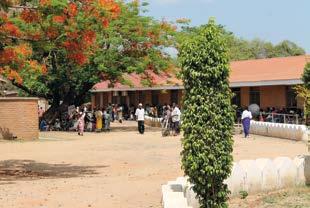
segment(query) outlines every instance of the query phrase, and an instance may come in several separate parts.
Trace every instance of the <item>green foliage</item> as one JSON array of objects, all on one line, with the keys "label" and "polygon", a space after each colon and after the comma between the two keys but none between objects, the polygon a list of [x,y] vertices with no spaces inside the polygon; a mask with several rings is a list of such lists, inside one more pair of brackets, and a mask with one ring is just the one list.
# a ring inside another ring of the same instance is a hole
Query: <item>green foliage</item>
[{"label": "green foliage", "polygon": [[[257,38],[249,41],[238,37],[231,32],[226,29],[222,26],[219,26],[223,32],[227,43],[228,53],[229,58],[234,61],[237,60],[242,60],[257,59],[279,57],[283,57],[303,55],[305,54],[305,50],[300,47],[296,44],[290,41],[285,40],[276,45],[274,45],[271,43]],[[186,39],[190,39],[197,34],[201,32],[201,30],[206,26],[202,25],[203,26],[195,27],[183,26],[181,31],[178,33],[177,38],[180,44],[186,40]]]},{"label": "green foliage", "polygon": [[180,49],[180,60],[182,68],[182,77],[185,89],[184,106],[184,111],[182,119],[182,127],[184,132],[182,157],[182,167],[193,186],[193,190],[196,192],[202,208],[227,207],[226,202],[228,198],[229,191],[227,187],[223,182],[230,175],[233,159],[231,154],[233,149],[232,131],[234,119],[234,111],[231,102],[232,93],[229,88],[229,61],[226,50],[226,39],[222,29],[211,19],[208,24],[202,28],[199,32],[190,39],[184,42]]},{"label": "green foliage", "polygon": [[[95,16],[104,17],[106,10],[99,6],[94,9],[96,16],[90,15],[84,6],[87,1],[71,0],[50,0],[51,4],[47,6],[40,5],[39,0],[24,0],[29,3],[24,5],[33,7],[40,17],[39,22],[25,22],[19,15],[25,8],[9,13],[9,19],[24,35],[11,41],[11,37],[7,36],[0,37],[0,53],[3,48],[16,44],[25,43],[30,46],[33,52],[31,59],[47,67],[47,73],[36,73],[24,64],[25,68],[17,71],[23,82],[18,86],[33,96],[44,97],[57,106],[60,101],[69,105],[73,104],[77,105],[81,104],[91,88],[102,79],[114,81],[122,81],[122,75],[128,73],[143,73],[148,69],[157,72],[164,70],[172,63],[172,59],[163,52],[164,47],[173,47],[175,42],[173,38],[176,30],[171,24],[163,21],[158,21],[152,18],[141,14],[147,4],[143,2],[140,6],[138,1],[117,1],[121,12],[114,18],[108,18],[108,12],[105,24]],[[75,15],[70,16],[65,13],[69,3],[77,4],[77,11]],[[68,46],[79,49],[78,53],[74,54],[74,59],[84,63],[79,65],[70,58],[73,52],[65,47],[69,43],[74,43]],[[87,44],[87,35],[83,36],[84,32],[90,31],[95,33],[95,40]],[[0,3],[0,8],[8,8],[12,5],[5,1]],[[30,36],[37,33],[41,36],[37,39],[29,39]],[[63,22],[55,21],[55,17],[64,18]],[[54,34],[54,37],[47,37],[47,34]],[[87,60],[83,61],[84,56]]]},{"label": "green foliage", "polygon": [[246,191],[240,191],[239,194],[241,199],[246,199],[248,195],[248,192]]},{"label": "green foliage", "polygon": [[304,72],[302,76],[302,79],[306,88],[310,89],[310,63],[307,63],[304,69]]},{"label": "green foliage", "polygon": [[307,63],[304,69],[304,72],[302,76],[302,79],[304,83],[303,85],[296,85],[294,89],[296,90],[298,97],[302,98],[304,102],[304,114],[307,126],[308,125],[309,125],[310,111],[310,63]]}]

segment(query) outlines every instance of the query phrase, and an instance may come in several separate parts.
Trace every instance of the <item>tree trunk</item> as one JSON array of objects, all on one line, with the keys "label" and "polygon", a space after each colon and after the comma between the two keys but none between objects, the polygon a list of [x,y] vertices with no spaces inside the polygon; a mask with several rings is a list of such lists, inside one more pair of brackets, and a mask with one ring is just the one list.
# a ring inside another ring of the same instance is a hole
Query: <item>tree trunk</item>
[{"label": "tree trunk", "polygon": [[53,104],[51,106],[44,114],[43,117],[48,124],[54,124],[54,123],[57,118],[60,119],[62,114],[65,114],[63,113],[67,112],[69,104],[65,102],[64,101],[61,105]]}]

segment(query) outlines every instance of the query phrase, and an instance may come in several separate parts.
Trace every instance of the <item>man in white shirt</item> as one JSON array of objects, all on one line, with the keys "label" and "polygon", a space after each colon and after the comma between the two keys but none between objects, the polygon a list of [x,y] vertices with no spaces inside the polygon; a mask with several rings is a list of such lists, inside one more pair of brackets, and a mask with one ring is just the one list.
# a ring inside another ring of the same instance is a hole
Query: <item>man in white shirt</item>
[{"label": "man in white shirt", "polygon": [[177,105],[175,104],[173,104],[173,110],[171,114],[172,120],[172,124],[174,132],[174,136],[178,135],[180,132],[180,126],[181,112]]},{"label": "man in white shirt", "polygon": [[144,120],[145,112],[143,108],[142,109],[142,105],[141,102],[138,106],[138,108],[136,110],[135,115],[138,122],[138,130],[140,134],[144,134]]},{"label": "man in white shirt", "polygon": [[242,114],[241,118],[244,131],[245,137],[245,138],[249,137],[250,123],[250,122],[252,118],[252,114],[249,110],[248,112],[248,109],[245,109]]}]

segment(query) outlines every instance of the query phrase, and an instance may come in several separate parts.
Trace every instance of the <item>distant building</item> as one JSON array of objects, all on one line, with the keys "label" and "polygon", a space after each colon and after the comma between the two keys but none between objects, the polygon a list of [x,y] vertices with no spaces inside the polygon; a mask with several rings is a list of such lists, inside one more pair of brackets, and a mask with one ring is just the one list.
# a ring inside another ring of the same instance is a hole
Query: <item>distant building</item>
[{"label": "distant building", "polygon": [[[296,99],[296,94],[292,87],[302,83],[301,77],[305,66],[310,59],[309,55],[289,57],[251,60],[231,62],[230,86],[235,95],[232,102],[239,107],[245,107],[251,104],[257,104],[264,109],[268,107],[283,108],[297,108],[302,109],[303,104],[301,100]],[[92,90],[92,103],[93,107],[106,107],[108,103],[120,104],[129,106],[136,105],[140,102],[152,106],[175,103],[181,104],[184,88],[181,80],[177,78],[176,73],[170,71],[157,74],[153,72],[147,72],[147,78],[137,74],[124,75],[125,83],[115,83],[113,87],[110,87],[110,82],[106,80],[95,85]],[[146,87],[142,84],[148,80],[152,81],[152,87]]]}]

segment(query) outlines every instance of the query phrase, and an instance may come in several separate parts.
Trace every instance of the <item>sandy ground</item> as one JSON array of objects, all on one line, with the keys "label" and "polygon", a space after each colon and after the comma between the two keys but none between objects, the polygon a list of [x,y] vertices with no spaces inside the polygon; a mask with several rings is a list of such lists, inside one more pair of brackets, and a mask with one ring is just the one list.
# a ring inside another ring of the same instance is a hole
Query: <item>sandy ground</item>
[{"label": "sandy ground", "polygon": [[[93,207],[100,208],[156,208],[161,207],[161,185],[182,175],[180,167],[180,156],[181,146],[180,137],[170,137],[162,138],[159,130],[148,128],[144,135],[140,135],[136,132],[135,123],[125,123],[121,129],[117,124],[111,133],[86,133],[82,138],[73,133],[53,132],[41,133],[40,141],[24,142],[0,142],[0,208],[30,208],[45,207],[52,208],[56,207],[77,208]],[[253,136],[248,141],[239,136],[235,136],[234,155],[234,160],[253,159],[260,157],[268,157],[287,156],[291,157],[308,152],[305,143],[258,136]]]}]

